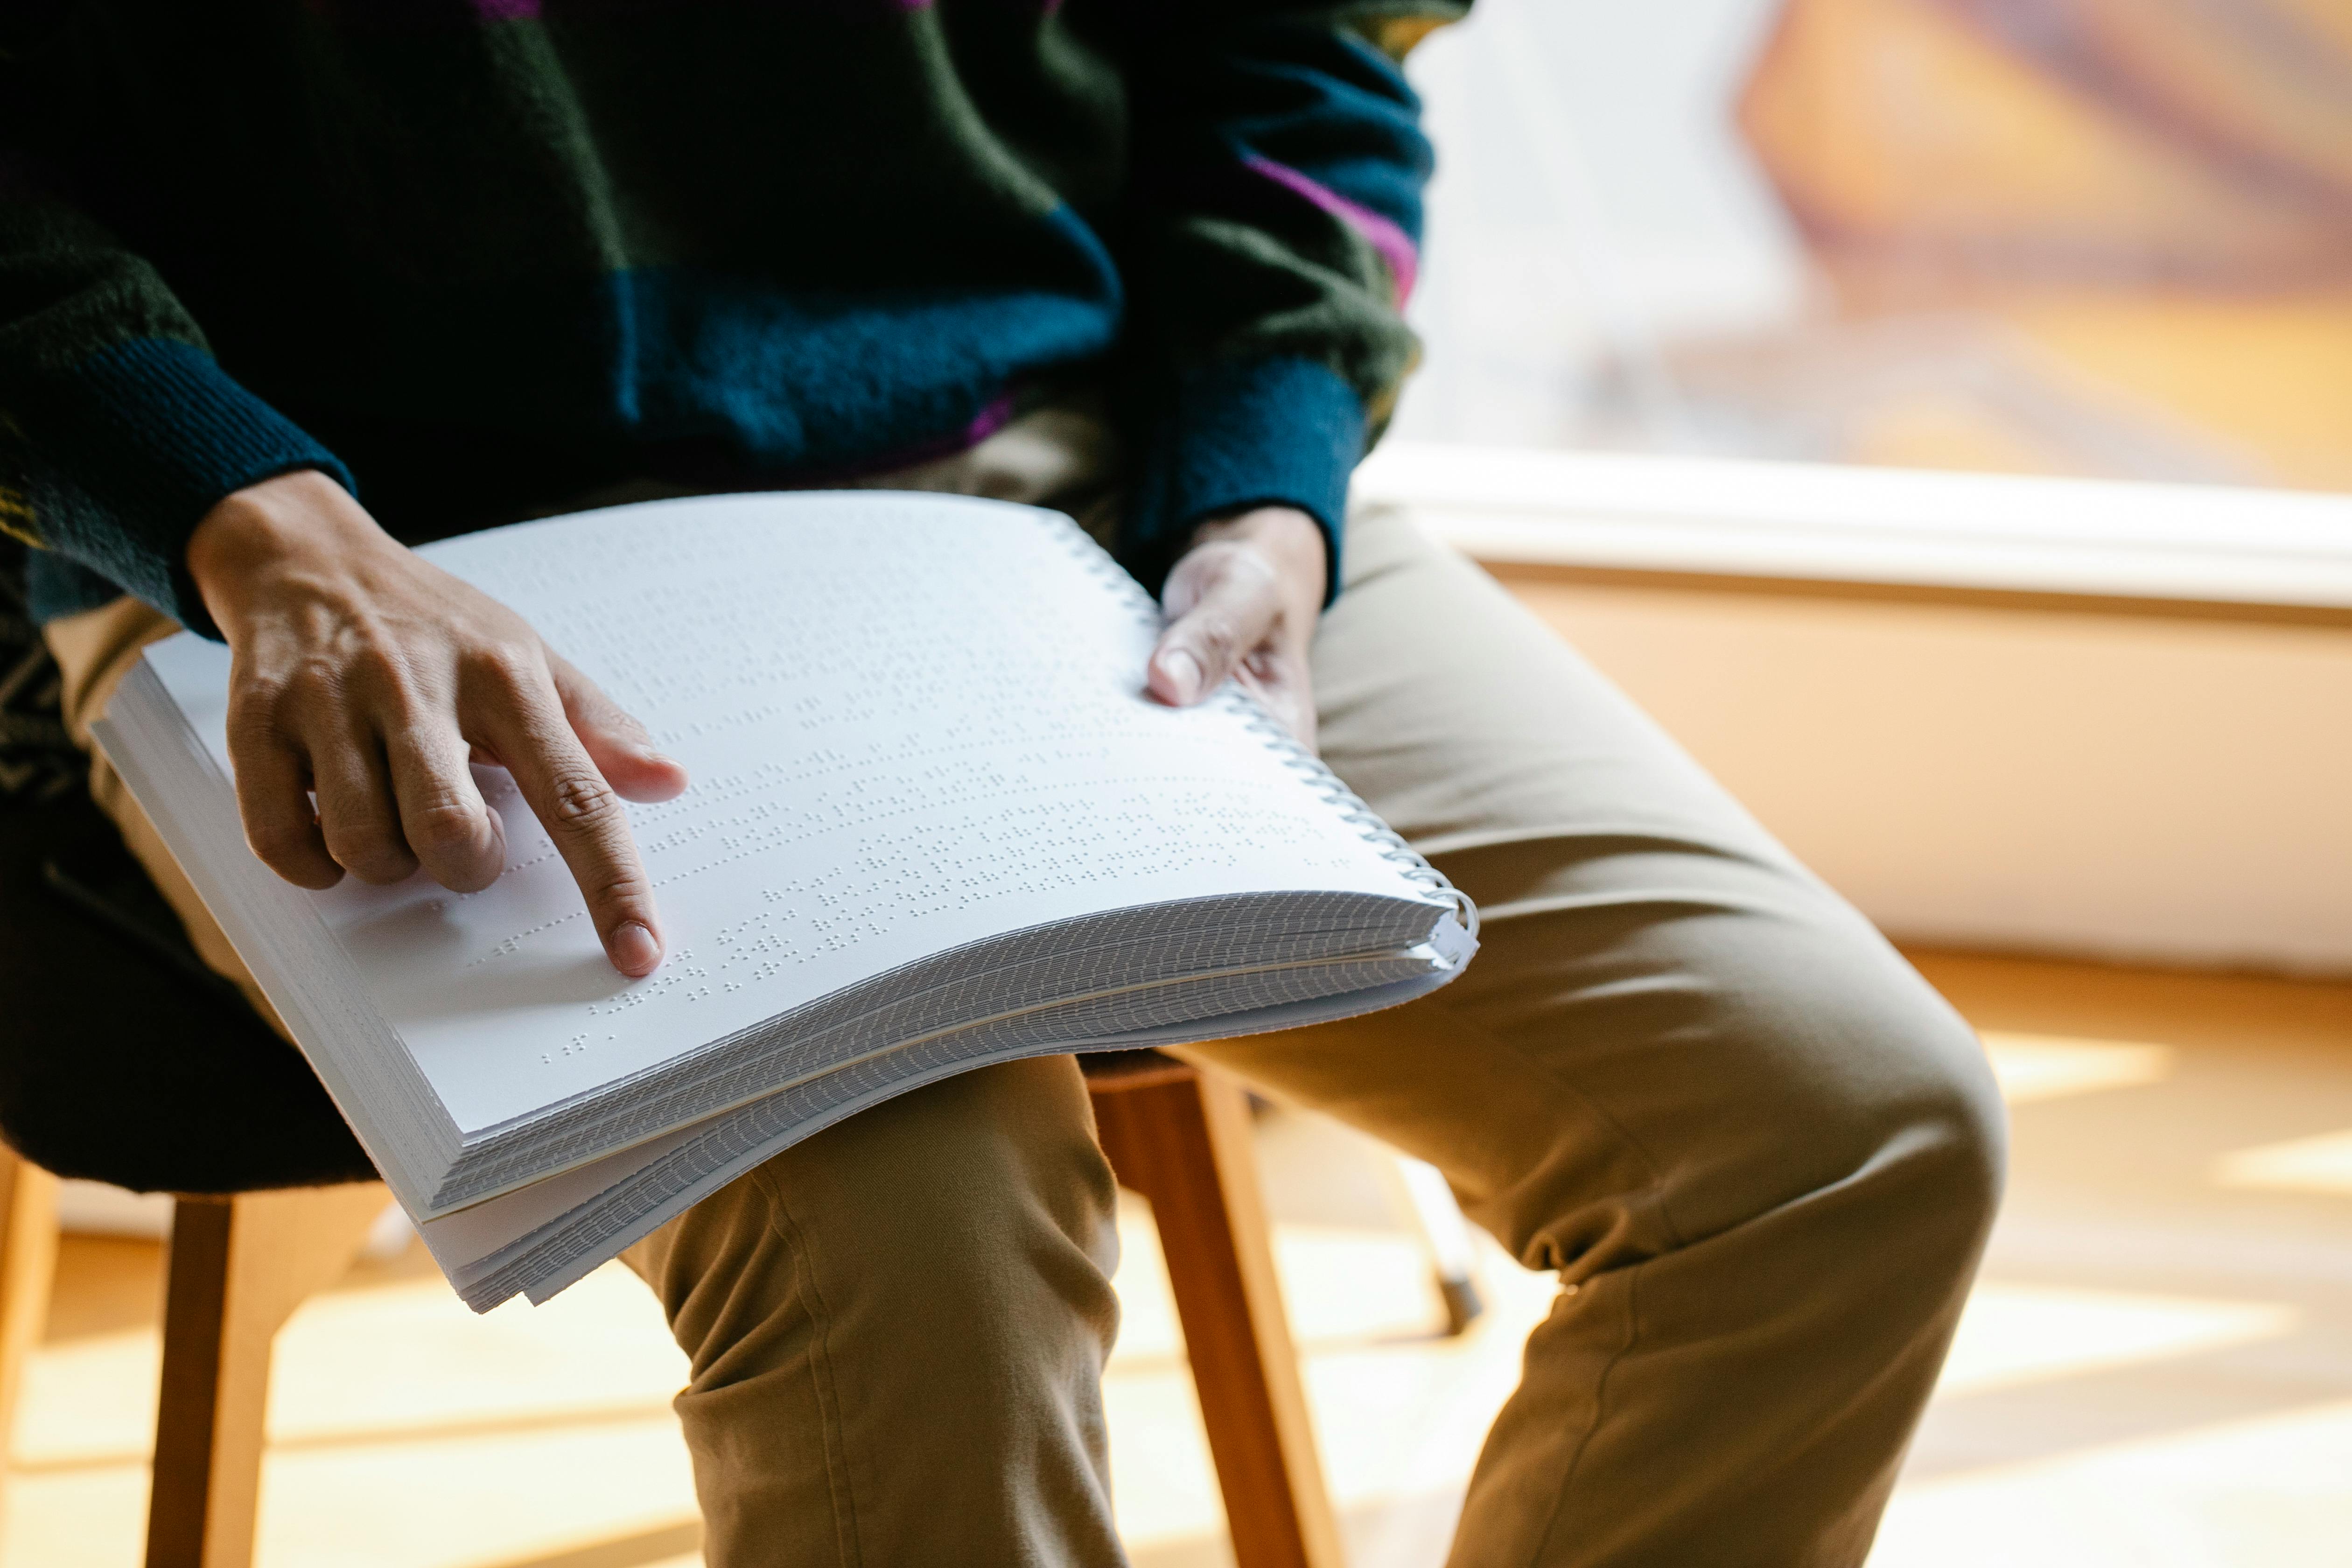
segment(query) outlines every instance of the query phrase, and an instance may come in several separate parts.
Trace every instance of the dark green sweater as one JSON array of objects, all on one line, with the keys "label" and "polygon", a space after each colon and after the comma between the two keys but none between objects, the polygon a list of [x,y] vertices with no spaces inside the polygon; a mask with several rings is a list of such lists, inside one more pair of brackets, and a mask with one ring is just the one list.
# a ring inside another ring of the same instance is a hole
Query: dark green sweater
[{"label": "dark green sweater", "polygon": [[726,488],[806,486],[957,448],[1073,381],[1107,387],[1135,458],[1123,553],[1154,585],[1195,521],[1250,503],[1289,502],[1318,517],[1338,548],[1347,475],[1382,421],[1414,349],[1397,310],[1411,284],[1429,153],[1396,59],[1466,0],[13,0],[0,5],[0,527],[36,544],[36,600],[52,615],[125,588],[209,631],[182,563],[188,533],[220,496],[276,473],[312,466],[341,479],[398,535],[426,538],[558,506],[592,487],[639,477]]}]

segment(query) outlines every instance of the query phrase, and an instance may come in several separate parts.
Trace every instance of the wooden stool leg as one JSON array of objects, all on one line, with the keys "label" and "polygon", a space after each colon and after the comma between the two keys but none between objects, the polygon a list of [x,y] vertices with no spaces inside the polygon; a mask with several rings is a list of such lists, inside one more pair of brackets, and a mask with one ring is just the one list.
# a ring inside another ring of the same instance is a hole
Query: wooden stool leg
[{"label": "wooden stool leg", "polygon": [[1246,1099],[1236,1084],[1212,1072],[1185,1070],[1097,1093],[1094,1101],[1101,1143],[1121,1184],[1143,1194],[1153,1207],[1227,1515],[1236,1568],[1339,1568],[1341,1543],[1318,1455],[1277,1281],[1256,1171]]},{"label": "wooden stool leg", "polygon": [[12,1436],[25,1363],[45,1328],[54,1279],[58,1237],[55,1176],[0,1144],[0,1467],[5,1467],[6,1447]]},{"label": "wooden stool leg", "polygon": [[304,1298],[339,1278],[355,1258],[389,1197],[382,1184],[369,1184],[178,1201],[170,1247],[163,1326],[163,1359],[147,1536],[146,1568],[248,1568],[253,1553],[272,1343],[277,1331]]}]

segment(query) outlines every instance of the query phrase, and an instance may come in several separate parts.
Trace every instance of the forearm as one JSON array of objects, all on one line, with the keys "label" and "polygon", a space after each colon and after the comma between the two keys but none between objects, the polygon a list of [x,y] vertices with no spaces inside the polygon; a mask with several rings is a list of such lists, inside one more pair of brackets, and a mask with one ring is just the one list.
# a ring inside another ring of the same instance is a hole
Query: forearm
[{"label": "forearm", "polygon": [[1367,23],[1368,7],[1264,3],[1136,6],[1124,14],[1135,126],[1132,210],[1120,257],[1133,296],[1125,374],[1147,436],[1120,548],[1131,569],[1155,586],[1202,519],[1261,505],[1290,505],[1318,521],[1334,562],[1342,538],[1348,476],[1382,425],[1416,349],[1400,311],[1415,271],[1421,191],[1431,163],[1412,91],[1371,34],[1403,41],[1461,10],[1455,5],[1402,0]]},{"label": "forearm", "polygon": [[223,372],[205,349],[203,336],[155,270],[60,198],[0,181],[0,527],[89,568],[201,631],[211,631],[210,616],[185,570],[185,549],[199,521],[224,497],[276,475],[308,467],[349,480],[335,457]]}]

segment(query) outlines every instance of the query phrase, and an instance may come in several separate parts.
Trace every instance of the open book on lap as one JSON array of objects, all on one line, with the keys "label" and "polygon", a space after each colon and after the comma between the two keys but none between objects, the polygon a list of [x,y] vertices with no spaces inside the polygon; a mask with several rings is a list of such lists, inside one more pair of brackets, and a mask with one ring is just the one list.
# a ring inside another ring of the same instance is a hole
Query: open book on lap
[{"label": "open book on lap", "polygon": [[1190,1041],[1328,1020],[1406,1001],[1452,979],[1474,952],[1475,912],[1236,688],[1178,711],[1141,695],[1160,616],[1147,595],[1066,517],[1006,503],[927,495],[856,492],[719,497],[626,507],[504,528],[425,546],[424,554],[518,611],[688,765],[694,785],[676,801],[628,808],[666,925],[668,962],[634,982],[609,967],[566,867],[502,772],[478,770],[509,828],[509,868],[489,889],[461,896],[426,880],[310,893],[279,881],[244,846],[225,742],[228,650],[185,634],[154,646],[119,689],[97,734],[464,1298],[479,1310],[518,1292],[543,1300],[723,1183],[840,1118],[947,1074],[1027,1055]]}]

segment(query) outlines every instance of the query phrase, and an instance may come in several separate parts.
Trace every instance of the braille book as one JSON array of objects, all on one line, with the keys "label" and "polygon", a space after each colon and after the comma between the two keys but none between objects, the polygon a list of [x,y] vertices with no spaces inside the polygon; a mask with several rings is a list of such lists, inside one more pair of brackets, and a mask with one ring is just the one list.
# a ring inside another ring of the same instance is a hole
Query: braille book
[{"label": "braille book", "polygon": [[1143,695],[1145,664],[1161,623],[1155,603],[1066,516],[996,501],[883,491],[715,497],[623,507],[493,530],[425,546],[422,553],[517,610],[687,764],[693,784],[677,800],[627,808],[664,921],[667,961],[637,981],[610,968],[566,867],[502,771],[477,769],[509,829],[508,869],[484,891],[457,895],[426,879],[310,892],[279,881],[245,846],[225,740],[228,650],[188,634],[154,645],[115,695],[99,737],[466,1301],[480,1310],[519,1292],[542,1301],[707,1194],[788,1145],[890,1096],[978,1065],[1038,1054],[1178,1043],[1325,1021],[1403,1002],[1447,983],[1475,952],[1475,910],[1236,686],[1181,711]]}]

